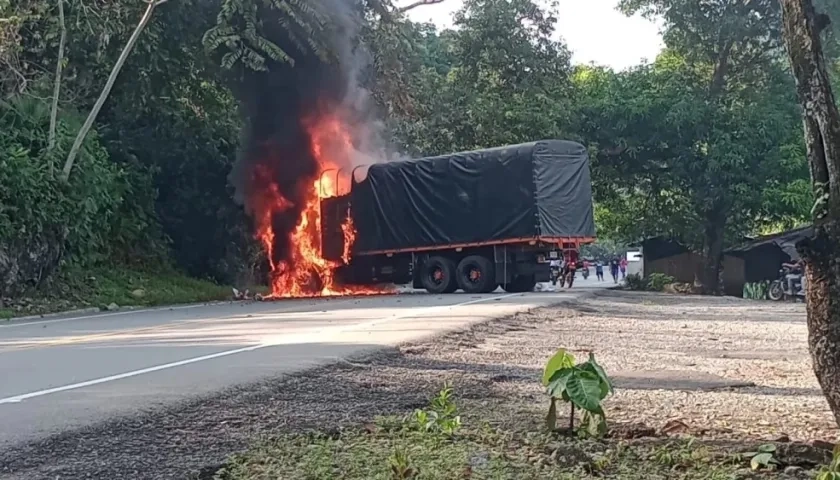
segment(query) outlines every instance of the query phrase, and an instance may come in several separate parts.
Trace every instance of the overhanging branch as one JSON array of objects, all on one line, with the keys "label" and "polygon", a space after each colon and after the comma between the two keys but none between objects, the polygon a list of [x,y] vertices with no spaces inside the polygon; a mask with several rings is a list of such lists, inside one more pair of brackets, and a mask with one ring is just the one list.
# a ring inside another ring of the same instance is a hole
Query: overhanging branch
[{"label": "overhanging branch", "polygon": [[443,2],[445,0],[417,0],[415,2],[405,6],[398,8],[399,12],[403,13],[418,7],[428,5],[438,4]]}]

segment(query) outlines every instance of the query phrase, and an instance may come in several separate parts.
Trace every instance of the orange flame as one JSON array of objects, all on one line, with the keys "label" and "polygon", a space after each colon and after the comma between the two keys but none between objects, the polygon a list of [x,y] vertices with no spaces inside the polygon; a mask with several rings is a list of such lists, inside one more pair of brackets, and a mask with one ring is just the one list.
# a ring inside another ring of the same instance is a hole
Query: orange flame
[{"label": "orange flame", "polygon": [[[305,203],[295,229],[290,235],[291,254],[289,260],[275,263],[272,257],[275,235],[271,220],[273,215],[289,209],[293,205],[282,196],[275,183],[264,193],[258,209],[256,236],[262,243],[269,258],[271,298],[280,298],[371,294],[386,293],[380,289],[336,285],[334,276],[336,268],[349,263],[356,233],[349,211],[347,219],[341,226],[344,239],[343,262],[332,262],[323,258],[321,250],[321,199],[338,195],[338,176],[320,175],[327,170],[350,169],[353,147],[350,134],[337,116],[326,116],[305,123],[311,140],[311,151],[319,166],[318,176],[301,180],[306,187]],[[256,169],[255,174],[265,179],[269,172]]]}]

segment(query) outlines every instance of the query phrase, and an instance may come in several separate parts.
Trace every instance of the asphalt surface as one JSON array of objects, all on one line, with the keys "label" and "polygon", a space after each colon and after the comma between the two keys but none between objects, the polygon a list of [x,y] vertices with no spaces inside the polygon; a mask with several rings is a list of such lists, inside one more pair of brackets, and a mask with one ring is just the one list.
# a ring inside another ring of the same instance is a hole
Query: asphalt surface
[{"label": "asphalt surface", "polygon": [[497,317],[573,299],[611,284],[579,279],[574,289],[553,293],[467,295],[460,293],[448,295],[409,294],[366,297],[288,300],[273,302],[248,302],[109,313],[0,324],[0,450],[103,422],[109,419],[165,407],[286,373],[291,373],[385,347],[455,329]]}]

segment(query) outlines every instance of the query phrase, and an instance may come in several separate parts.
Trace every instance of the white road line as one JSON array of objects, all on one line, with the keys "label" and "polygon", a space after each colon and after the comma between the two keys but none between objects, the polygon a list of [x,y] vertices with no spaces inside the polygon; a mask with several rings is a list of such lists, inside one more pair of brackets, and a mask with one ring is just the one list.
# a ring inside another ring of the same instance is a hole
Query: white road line
[{"label": "white road line", "polygon": [[0,404],[13,403],[18,403],[27,399],[90,386],[131,377],[166,369],[185,365],[215,358],[251,351],[268,346],[263,344],[253,345],[253,346],[230,350],[156,366],[115,375],[63,386],[0,399]]},{"label": "white road line", "polygon": [[305,334],[294,334],[290,336],[281,336],[276,341],[264,343],[183,360],[132,371],[77,383],[28,393],[0,399],[0,405],[5,404],[19,403],[28,399],[86,387],[186,365],[199,362],[274,346],[289,342],[290,338],[311,338],[314,333],[338,333],[372,327],[382,322],[396,320],[464,306],[522,295],[523,294],[508,294],[499,296],[487,297],[450,305],[442,305],[416,310],[401,314],[381,318],[360,324],[321,330]]}]

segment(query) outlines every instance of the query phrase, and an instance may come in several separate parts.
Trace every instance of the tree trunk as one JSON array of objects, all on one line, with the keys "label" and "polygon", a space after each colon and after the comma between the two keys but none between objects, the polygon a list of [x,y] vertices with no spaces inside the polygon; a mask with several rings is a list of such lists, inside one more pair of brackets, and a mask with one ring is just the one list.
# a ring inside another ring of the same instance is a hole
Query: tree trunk
[{"label": "tree trunk", "polygon": [[[64,16],[63,0],[58,0],[59,17],[60,27],[60,38],[54,85],[54,89],[50,117],[50,123],[48,135],[48,151],[52,151],[55,147],[56,139],[57,116],[64,57],[64,53],[67,33]],[[53,163],[50,161],[50,172],[54,171]]]},{"label": "tree trunk", "polygon": [[703,264],[702,264],[700,277],[702,285],[702,293],[708,295],[718,295],[720,292],[720,277],[724,243],[724,235],[726,224],[725,219],[716,214],[708,214],[705,223],[704,234]]},{"label": "tree trunk", "polygon": [[154,10],[158,6],[167,0],[147,0],[147,9],[121,53],[110,74],[105,86],[89,114],[85,122],[80,130],[68,155],[62,170],[62,178],[67,181],[73,167],[75,159],[81,147],[86,136],[93,124],[99,112],[107,99],[110,92],[128,56],[132,50],[142,32],[150,20]]},{"label": "tree trunk", "polygon": [[815,237],[800,242],[798,249],[806,264],[806,277],[808,285],[806,294],[810,350],[814,371],[838,425],[840,425],[840,117],[830,85],[820,39],[820,31],[828,24],[826,16],[816,14],[811,0],[780,0],[782,8],[785,44],[796,83],[799,100],[802,107],[806,146],[816,200],[814,208]]}]

